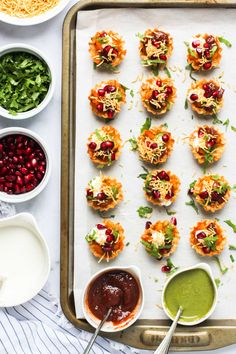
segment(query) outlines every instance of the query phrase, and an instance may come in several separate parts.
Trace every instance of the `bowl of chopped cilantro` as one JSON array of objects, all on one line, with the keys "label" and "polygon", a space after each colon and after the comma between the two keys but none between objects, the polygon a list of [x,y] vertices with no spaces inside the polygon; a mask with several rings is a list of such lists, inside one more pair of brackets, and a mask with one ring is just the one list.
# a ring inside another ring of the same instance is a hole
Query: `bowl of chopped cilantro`
[{"label": "bowl of chopped cilantro", "polygon": [[50,101],[53,95],[55,85],[54,81],[54,77],[51,66],[47,58],[37,49],[29,45],[19,43],[8,45],[0,48],[0,116],[11,119],[17,120],[31,118],[43,110]]}]

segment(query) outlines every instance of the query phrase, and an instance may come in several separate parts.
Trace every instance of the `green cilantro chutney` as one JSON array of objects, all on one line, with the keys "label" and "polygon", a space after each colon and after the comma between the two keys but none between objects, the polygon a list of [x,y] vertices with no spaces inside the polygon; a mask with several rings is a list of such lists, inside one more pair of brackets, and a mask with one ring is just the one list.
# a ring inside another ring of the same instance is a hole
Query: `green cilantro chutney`
[{"label": "green cilantro chutney", "polygon": [[215,292],[213,284],[211,279],[207,272],[202,269],[191,269],[178,274],[174,277],[167,286],[165,290],[164,297],[164,301],[167,309],[171,316],[175,317],[177,313],[180,306],[183,308],[183,311],[179,321],[183,322],[192,322],[198,320],[202,318],[209,312],[212,307],[214,300],[215,296]]}]

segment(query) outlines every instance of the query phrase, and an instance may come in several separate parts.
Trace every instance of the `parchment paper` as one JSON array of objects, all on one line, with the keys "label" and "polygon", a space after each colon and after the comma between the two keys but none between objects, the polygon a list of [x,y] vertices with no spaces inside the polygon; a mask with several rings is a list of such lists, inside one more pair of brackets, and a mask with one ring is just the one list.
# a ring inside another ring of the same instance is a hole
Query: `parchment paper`
[{"label": "parchment paper", "polygon": [[[208,123],[212,120],[198,119],[190,109],[184,110],[184,104],[187,90],[192,82],[185,70],[186,60],[186,48],[183,42],[189,40],[194,34],[207,32],[224,36],[234,44],[231,50],[223,45],[223,56],[220,68],[208,73],[208,77],[218,76],[224,71],[225,104],[218,118],[224,121],[229,117],[231,125],[236,126],[235,106],[236,94],[236,72],[235,68],[236,56],[236,44],[235,40],[236,26],[236,9],[105,9],[102,10],[85,11],[78,13],[77,30],[77,71],[76,75],[77,91],[77,131],[75,187],[75,233],[74,256],[74,292],[77,318],[83,317],[81,307],[81,293],[86,283],[92,274],[105,267],[135,264],[141,268],[146,300],[142,318],[151,319],[166,318],[161,308],[161,289],[167,277],[160,270],[165,261],[158,261],[148,256],[139,240],[144,228],[146,220],[139,217],[136,211],[138,207],[148,205],[143,194],[143,180],[136,178],[142,171],[142,163],[138,158],[137,152],[131,152],[129,143],[125,144],[121,157],[115,164],[101,172],[115,177],[123,183],[125,201],[109,214],[115,214],[114,221],[120,222],[125,229],[126,241],[130,243],[116,260],[109,263],[98,263],[89,250],[85,237],[90,228],[101,221],[101,217],[86,205],[85,190],[88,181],[99,173],[88,157],[86,144],[89,133],[105,124],[93,115],[90,109],[88,97],[91,88],[100,81],[115,78],[135,92],[135,98],[131,97],[127,91],[127,103],[120,114],[111,124],[120,131],[123,141],[139,134],[140,129],[148,113],[142,108],[138,91],[142,82],[136,78],[142,73],[144,78],[152,75],[151,71],[142,67],[138,53],[138,39],[135,34],[157,25],[172,34],[174,41],[174,50],[169,65],[177,90],[177,100],[170,112],[162,118],[153,118],[153,125],[167,123],[176,140],[173,153],[163,167],[176,173],[181,180],[181,192],[171,209],[175,211],[181,238],[177,251],[171,258],[175,265],[183,268],[204,260],[212,266],[215,277],[221,279],[219,290],[219,303],[212,318],[236,318],[235,294],[236,286],[236,276],[234,267],[229,257],[230,251],[226,248],[221,257],[222,261],[229,267],[229,271],[222,277],[213,259],[199,257],[189,246],[189,233],[192,226],[207,215],[200,210],[199,216],[191,207],[184,205],[189,199],[186,193],[190,182],[203,174],[201,167],[195,161],[185,138],[199,124]],[[95,71],[88,52],[89,38],[99,30],[111,29],[121,34],[126,42],[127,54],[118,74]],[[236,181],[236,134],[229,126],[226,132],[227,143],[225,152],[222,159],[208,170],[225,176],[232,186]],[[222,211],[216,214],[225,229],[230,243],[236,244],[236,235],[223,221],[229,218],[236,222],[235,196],[233,192],[230,201]],[[170,218],[163,209],[155,207],[151,221],[161,220]],[[220,130],[225,131],[225,126],[219,125]],[[200,79],[204,75],[194,75]]]}]

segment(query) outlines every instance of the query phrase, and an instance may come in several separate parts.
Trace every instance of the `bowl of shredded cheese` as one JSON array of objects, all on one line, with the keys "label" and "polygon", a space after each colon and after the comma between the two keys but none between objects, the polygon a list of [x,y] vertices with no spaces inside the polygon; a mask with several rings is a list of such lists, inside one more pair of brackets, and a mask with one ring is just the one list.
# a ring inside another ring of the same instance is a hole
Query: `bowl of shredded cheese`
[{"label": "bowl of shredded cheese", "polygon": [[28,26],[38,24],[46,21],[52,18],[61,12],[66,6],[70,0],[0,0],[0,21],[14,25],[23,26]]}]

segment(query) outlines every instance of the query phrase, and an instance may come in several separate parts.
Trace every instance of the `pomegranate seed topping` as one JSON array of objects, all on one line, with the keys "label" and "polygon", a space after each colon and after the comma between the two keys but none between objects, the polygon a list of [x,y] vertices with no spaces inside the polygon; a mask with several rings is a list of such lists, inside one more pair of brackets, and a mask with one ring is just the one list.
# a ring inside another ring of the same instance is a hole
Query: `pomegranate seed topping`
[{"label": "pomegranate seed topping", "polygon": [[113,152],[111,155],[111,159],[112,161],[116,160],[116,154]]},{"label": "pomegranate seed topping", "polygon": [[210,59],[211,57],[210,51],[209,50],[205,50],[204,54],[207,59]]},{"label": "pomegranate seed topping", "polygon": [[167,134],[163,134],[162,137],[163,142],[167,143],[169,140],[169,135]]},{"label": "pomegranate seed topping", "polygon": [[3,144],[0,144],[0,153],[2,153],[3,149]]},{"label": "pomegranate seed topping", "polygon": [[0,177],[0,183],[4,183],[5,181],[5,177]]},{"label": "pomegranate seed topping", "polygon": [[204,97],[208,98],[212,96],[212,92],[210,91],[205,91],[204,96]]},{"label": "pomegranate seed topping", "polygon": [[94,142],[90,142],[89,144],[89,148],[92,150],[95,150],[97,146],[98,145]]},{"label": "pomegranate seed topping", "polygon": [[116,56],[118,55],[118,51],[114,48],[112,49],[112,53],[115,57]]},{"label": "pomegranate seed topping", "polygon": [[214,201],[219,201],[222,197],[222,195],[215,191],[214,190],[211,194],[211,200]]},{"label": "pomegranate seed topping", "polygon": [[197,48],[196,51],[199,57],[202,57],[202,49],[201,48]]},{"label": "pomegranate seed topping", "polygon": [[105,57],[107,57],[108,54],[112,48],[112,46],[108,45],[105,47],[104,47],[102,52]]},{"label": "pomegranate seed topping", "polygon": [[156,47],[157,48],[161,47],[160,46],[160,44],[158,40],[154,39],[152,41],[152,45]]},{"label": "pomegranate seed topping", "polygon": [[167,86],[166,88],[166,92],[169,96],[173,91],[171,86]]},{"label": "pomegranate seed topping", "polygon": [[160,197],[160,192],[158,190],[154,190],[153,192],[152,190],[152,195],[154,199],[159,199]]},{"label": "pomegranate seed topping", "polygon": [[201,231],[203,232],[196,233],[198,234],[196,235],[198,239],[202,239],[206,238],[206,236],[205,232]]},{"label": "pomegranate seed topping", "polygon": [[209,254],[211,252],[210,248],[206,247],[202,247],[202,249],[205,254]]},{"label": "pomegranate seed topping", "polygon": [[169,175],[163,170],[158,173],[158,177],[162,180],[169,181],[170,179]]},{"label": "pomegranate seed topping", "polygon": [[225,90],[222,89],[218,90],[218,94],[217,97],[218,99],[222,98],[224,91]]},{"label": "pomegranate seed topping", "polygon": [[112,252],[113,249],[112,246],[108,245],[104,245],[102,248],[104,252]]},{"label": "pomegranate seed topping", "polygon": [[164,265],[163,267],[162,265],[161,271],[165,273],[170,272],[171,271],[171,267],[166,265]]},{"label": "pomegranate seed topping", "polygon": [[151,149],[156,149],[158,146],[158,144],[156,143],[152,143],[150,146]]},{"label": "pomegranate seed topping", "polygon": [[113,242],[114,240],[114,236],[113,235],[109,235],[106,239],[106,242],[109,243]]},{"label": "pomegranate seed topping", "polygon": [[192,47],[195,48],[196,48],[200,45],[200,41],[198,40],[194,40],[192,43]]},{"label": "pomegranate seed topping", "polygon": [[151,221],[147,221],[145,225],[145,229],[149,229],[151,227],[152,223]]},{"label": "pomegranate seed topping", "polygon": [[208,84],[203,84],[203,88],[206,92],[207,91],[211,90]]},{"label": "pomegranate seed topping", "polygon": [[102,230],[107,228],[102,224],[97,224],[96,226],[98,230]]},{"label": "pomegranate seed topping", "polygon": [[209,36],[206,40],[207,43],[211,44],[215,43],[215,38],[213,36]]},{"label": "pomegranate seed topping", "polygon": [[177,225],[177,221],[176,217],[171,217],[171,218],[170,222],[174,225],[176,226]]},{"label": "pomegranate seed topping", "polygon": [[201,128],[199,128],[198,133],[198,137],[200,137],[204,136],[204,130]]},{"label": "pomegranate seed topping", "polygon": [[98,91],[98,95],[101,96],[105,96],[105,90],[103,89],[99,89]]},{"label": "pomegranate seed topping", "polygon": [[159,94],[158,90],[153,90],[152,94],[152,98],[155,99],[157,99]]},{"label": "pomegranate seed topping", "polygon": [[114,117],[114,113],[116,113],[111,109],[110,108],[107,112],[107,115],[109,119],[112,119]]},{"label": "pomegranate seed topping", "polygon": [[111,229],[107,229],[105,233],[107,236],[111,235],[112,234],[112,230]]},{"label": "pomegranate seed topping", "polygon": [[198,99],[198,95],[193,93],[193,94],[190,95],[190,99],[193,101],[196,101]]},{"label": "pomegranate seed topping", "polygon": [[163,249],[160,249],[160,253],[163,254],[169,253],[168,252],[169,250],[165,248],[161,248]]},{"label": "pomegranate seed topping", "polygon": [[199,193],[199,197],[202,199],[204,199],[208,198],[209,195],[207,191],[202,191],[204,192]]},{"label": "pomegranate seed topping", "polygon": [[100,200],[101,201],[105,200],[106,198],[106,194],[103,192],[101,192],[97,194],[96,198]]},{"label": "pomegranate seed topping", "polygon": [[216,143],[216,139],[210,139],[206,144],[206,145],[208,148],[212,148]]},{"label": "pomegranate seed topping", "polygon": [[29,172],[28,171],[27,169],[23,167],[21,170],[21,172],[24,176],[25,175]]},{"label": "pomegranate seed topping", "polygon": [[8,181],[12,182],[16,180],[16,176],[12,175],[9,175],[5,177],[7,181]]},{"label": "pomegranate seed topping", "polygon": [[157,80],[156,83],[157,86],[161,87],[162,85],[162,84],[161,80]]},{"label": "pomegranate seed topping", "polygon": [[90,189],[88,189],[86,193],[87,197],[93,197],[93,191]]},{"label": "pomegranate seed topping", "polygon": [[16,183],[22,186],[23,184],[23,180],[21,176],[17,176],[16,181]]},{"label": "pomegranate seed topping", "polygon": [[104,89],[106,90],[106,92],[111,93],[116,91],[116,87],[111,85],[107,85],[107,87],[106,85]]},{"label": "pomegranate seed topping", "polygon": [[98,103],[97,106],[97,110],[99,111],[103,111],[103,103]]},{"label": "pomegranate seed topping", "polygon": [[209,48],[209,46],[210,48],[209,43],[207,43],[207,42],[203,44],[204,49],[205,48]]},{"label": "pomegranate seed topping", "polygon": [[173,191],[169,192],[168,192],[165,197],[165,199],[169,200],[170,199],[174,196],[174,195]]},{"label": "pomegranate seed topping", "polygon": [[212,64],[211,62],[206,62],[203,66],[204,70],[209,70],[211,68]]},{"label": "pomegranate seed topping", "polygon": [[163,54],[162,53],[159,57],[161,60],[166,61],[167,60],[167,56]]},{"label": "pomegranate seed topping", "polygon": [[114,143],[111,141],[105,141],[101,143],[100,148],[103,150],[110,150],[114,147]]},{"label": "pomegranate seed topping", "polygon": [[99,36],[102,37],[104,37],[108,34],[106,32],[102,32],[102,34],[101,32]]}]

